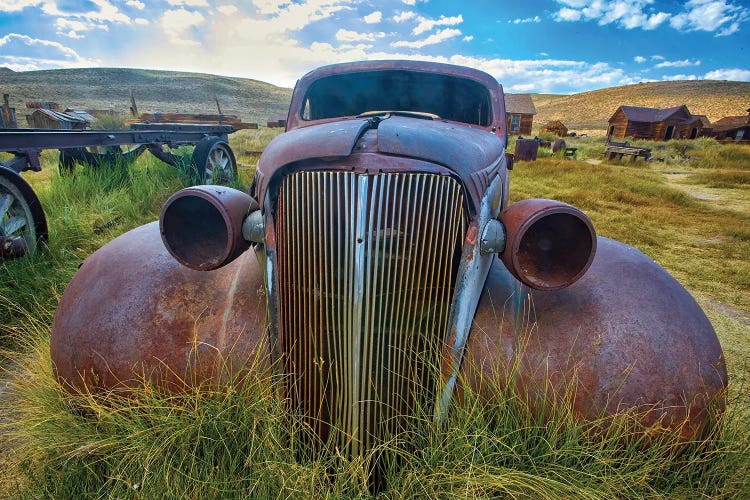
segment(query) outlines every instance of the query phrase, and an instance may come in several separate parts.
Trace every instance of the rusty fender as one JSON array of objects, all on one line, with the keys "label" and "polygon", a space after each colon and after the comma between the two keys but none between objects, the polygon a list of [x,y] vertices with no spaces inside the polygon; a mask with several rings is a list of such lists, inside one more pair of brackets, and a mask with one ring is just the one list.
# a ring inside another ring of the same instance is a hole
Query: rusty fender
[{"label": "rusty fender", "polygon": [[596,255],[588,272],[572,286],[554,291],[535,291],[517,282],[499,260],[495,260],[488,276],[469,337],[462,369],[467,383],[486,400],[493,397],[492,379],[514,383],[513,390],[531,399],[532,407],[541,395],[549,400],[572,396],[565,390],[572,385],[574,411],[579,417],[594,418],[628,410],[640,411],[640,422],[646,426],[678,429],[686,440],[710,425],[707,407],[713,404],[719,411],[725,407],[727,375],[723,354],[712,326],[699,306],[687,291],[663,269],[639,251],[622,243],[599,237]]},{"label": "rusty fender", "polygon": [[[51,354],[58,380],[70,390],[87,390],[127,388],[142,385],[140,377],[172,389],[178,389],[208,381],[220,381],[227,371],[237,373],[252,361],[265,333],[266,304],[259,266],[253,252],[247,252],[226,266],[214,271],[196,271],[181,265],[167,252],[160,237],[158,223],[154,222],[125,233],[97,251],[85,260],[62,296],[51,332]],[[258,359],[266,363],[265,349]]]}]

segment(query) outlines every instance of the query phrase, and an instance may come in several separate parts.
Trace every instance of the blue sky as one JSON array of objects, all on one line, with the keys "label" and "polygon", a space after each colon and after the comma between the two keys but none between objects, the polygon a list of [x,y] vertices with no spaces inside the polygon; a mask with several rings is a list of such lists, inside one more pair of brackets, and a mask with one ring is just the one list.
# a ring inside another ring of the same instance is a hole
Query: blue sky
[{"label": "blue sky", "polygon": [[501,0],[290,0],[283,2],[265,0],[0,0],[0,65],[19,71],[71,67],[128,67],[193,71],[251,78],[291,87],[299,76],[319,65],[353,60],[394,58],[434,60],[476,67],[494,75],[509,92],[571,93],[645,81],[711,79],[750,81],[750,2],[746,0],[527,0],[516,2]]}]

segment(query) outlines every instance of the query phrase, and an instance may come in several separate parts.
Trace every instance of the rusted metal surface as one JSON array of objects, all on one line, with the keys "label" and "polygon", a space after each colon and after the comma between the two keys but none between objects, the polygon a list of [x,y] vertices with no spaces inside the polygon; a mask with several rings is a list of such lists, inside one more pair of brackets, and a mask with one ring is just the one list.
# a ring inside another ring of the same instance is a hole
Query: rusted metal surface
[{"label": "rusted metal surface", "polygon": [[[359,171],[406,172],[417,171],[454,174],[460,177],[465,186],[472,211],[477,210],[492,179],[497,175],[506,175],[506,158],[503,153],[504,143],[500,138],[481,129],[442,122],[397,116],[389,116],[378,120],[364,118],[329,123],[297,129],[279,136],[272,140],[259,160],[256,192],[259,199],[263,199],[270,183],[279,176],[288,173],[288,166],[298,164],[304,160],[317,160],[319,169],[334,169]],[[420,160],[423,164],[416,164],[408,159]],[[308,163],[303,168],[309,169]]]},{"label": "rusted metal surface", "polygon": [[0,236],[0,258],[17,258],[26,254],[28,250],[28,246],[25,240],[21,237],[17,236],[12,237],[4,236]]},{"label": "rusted metal surface", "polygon": [[[641,421],[644,426],[677,428],[687,440],[712,423],[705,411],[710,404],[721,410],[725,403],[727,375],[723,354],[714,330],[703,312],[686,290],[653,261],[632,247],[600,237],[594,262],[584,277],[569,287],[551,292],[532,291],[514,279],[500,262],[495,262],[488,277],[469,340],[463,369],[468,383],[485,398],[492,398],[492,385],[485,380],[498,380],[512,384],[512,388],[538,405],[545,399],[560,402],[567,396],[579,418],[593,418],[629,410],[642,412]],[[565,393],[571,387],[574,394]]]},{"label": "rusted metal surface", "polygon": [[[51,333],[51,354],[58,379],[70,390],[125,389],[142,384],[145,380],[176,390],[206,382],[219,381],[230,372],[239,373],[255,360],[256,350],[264,347],[266,305],[258,262],[251,251],[221,269],[208,272],[194,271],[179,264],[165,249],[159,236],[158,223],[151,223],[124,234],[103,247],[86,259],[61,298]],[[265,350],[260,354],[261,361],[268,361]]]},{"label": "rusted metal surface", "polygon": [[506,247],[501,256],[505,265],[514,276],[528,286],[542,290],[556,290],[570,285],[583,276],[593,261],[596,250],[596,235],[592,223],[588,217],[578,209],[567,204],[553,200],[539,199],[521,200],[509,206],[499,216],[506,229]]},{"label": "rusted metal surface", "polygon": [[204,185],[184,189],[171,196],[163,206],[160,218],[160,230],[163,242],[170,254],[182,264],[193,269],[206,271],[218,268],[230,262],[250,247],[250,243],[242,237],[242,224],[251,209],[256,210],[260,207],[250,196],[238,190],[222,186],[212,186]]},{"label": "rusted metal surface", "polygon": [[[574,409],[581,418],[649,407],[643,423],[679,427],[688,438],[705,422],[705,407],[714,397],[721,406],[727,376],[716,335],[697,304],[675,280],[640,252],[614,241],[596,238],[591,221],[575,207],[549,200],[527,200],[508,207],[508,171],[513,157],[504,154],[505,120],[501,87],[489,75],[464,68],[415,62],[383,61],[327,66],[303,77],[294,92],[287,133],[273,140],[261,157],[251,194],[262,203],[262,212],[254,215],[256,254],[263,265],[263,276],[240,234],[249,208],[247,198],[225,191],[196,190],[180,194],[166,205],[163,220],[167,243],[182,261],[198,269],[225,266],[205,274],[180,267],[162,247],[153,224],[122,236],[89,258],[64,294],[53,329],[52,350],[59,376],[75,388],[136,383],[132,370],[169,385],[180,386],[178,375],[212,379],[190,358],[191,346],[207,346],[208,359],[236,344],[245,357],[254,351],[261,337],[268,339],[267,360],[285,380],[287,401],[305,414],[319,437],[362,456],[388,436],[405,429],[408,414],[419,404],[436,402],[436,419],[443,418],[461,371],[483,397],[494,396],[480,377],[514,384],[511,389],[532,399],[539,393],[556,399],[568,385],[575,388]],[[433,72],[484,84],[493,107],[486,126],[426,116],[432,110],[370,110],[362,116],[331,117],[315,109],[305,118],[301,110],[311,84],[337,73],[378,71]],[[479,248],[484,229],[499,216],[506,238],[501,260]],[[520,371],[512,377],[503,377],[516,360]],[[265,298],[256,293],[264,282]]]}]

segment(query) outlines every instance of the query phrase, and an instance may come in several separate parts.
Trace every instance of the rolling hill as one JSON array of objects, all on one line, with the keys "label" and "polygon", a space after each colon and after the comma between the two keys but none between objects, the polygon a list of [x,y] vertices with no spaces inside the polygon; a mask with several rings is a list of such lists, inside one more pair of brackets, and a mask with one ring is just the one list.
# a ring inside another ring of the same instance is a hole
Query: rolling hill
[{"label": "rolling hill", "polygon": [[[93,109],[110,109],[126,114],[130,105],[130,91],[134,94],[140,112],[169,112],[216,113],[215,97],[219,100],[224,113],[237,115],[244,120],[264,124],[270,115],[286,114],[291,90],[255,80],[205,74],[135,69],[107,68],[72,69],[14,72],[6,68],[0,68],[0,92],[9,94],[20,118],[26,113],[25,101],[55,101],[66,107]],[[729,115],[744,115],[750,103],[750,82],[716,81],[701,80],[695,81],[655,82],[615,87],[570,95],[532,94],[538,113],[534,121],[537,125],[553,119],[562,120],[571,129],[605,129],[609,118],[620,105],[630,105],[663,108],[686,104],[693,114],[706,114],[712,122]]]},{"label": "rolling hill", "polygon": [[23,116],[27,113],[25,101],[55,101],[63,107],[90,109],[111,109],[118,113],[127,114],[130,106],[130,93],[132,89],[139,112],[162,112],[217,113],[215,98],[218,98],[223,113],[238,115],[241,119],[265,124],[270,115],[286,114],[292,89],[278,87],[255,80],[204,74],[151,70],[107,68],[72,69],[14,72],[0,67],[0,92],[10,94],[10,101],[23,125]]},{"label": "rolling hill", "polygon": [[750,82],[699,80],[693,81],[654,82],[615,87],[569,95],[531,94],[538,113],[534,120],[535,124],[543,124],[550,120],[561,120],[571,129],[606,129],[608,120],[620,105],[666,108],[686,104],[691,113],[706,115],[712,122],[726,116],[737,115],[745,115],[750,104]]}]

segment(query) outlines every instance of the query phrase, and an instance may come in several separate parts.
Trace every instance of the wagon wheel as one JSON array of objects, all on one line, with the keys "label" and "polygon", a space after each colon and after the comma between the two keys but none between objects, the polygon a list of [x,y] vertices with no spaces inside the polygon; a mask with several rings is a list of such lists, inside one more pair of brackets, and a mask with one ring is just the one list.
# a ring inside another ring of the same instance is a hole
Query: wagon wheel
[{"label": "wagon wheel", "polygon": [[40,202],[30,186],[19,176],[12,172],[0,171],[0,258],[12,258],[35,253],[39,244],[46,240],[48,235],[46,220]]},{"label": "wagon wheel", "polygon": [[210,137],[202,140],[197,144],[193,152],[192,159],[198,183],[205,184],[227,185],[233,182],[237,177],[237,168],[235,156],[227,142],[218,137]]}]

